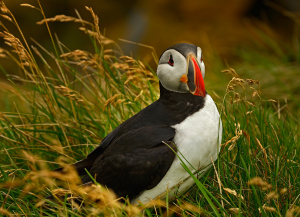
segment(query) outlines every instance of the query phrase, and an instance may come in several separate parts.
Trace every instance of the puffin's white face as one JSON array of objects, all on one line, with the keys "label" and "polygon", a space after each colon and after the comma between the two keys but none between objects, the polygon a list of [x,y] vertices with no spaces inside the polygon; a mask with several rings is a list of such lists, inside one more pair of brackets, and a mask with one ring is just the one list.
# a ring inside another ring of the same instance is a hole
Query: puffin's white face
[{"label": "puffin's white face", "polygon": [[205,73],[205,66],[202,60],[202,51],[200,47],[197,47],[197,53],[193,52],[185,52],[186,56],[174,49],[169,49],[164,52],[161,57],[159,63],[157,70],[157,75],[163,87],[171,91],[183,93],[191,92],[192,94],[201,96],[205,97],[205,89],[203,80]]}]

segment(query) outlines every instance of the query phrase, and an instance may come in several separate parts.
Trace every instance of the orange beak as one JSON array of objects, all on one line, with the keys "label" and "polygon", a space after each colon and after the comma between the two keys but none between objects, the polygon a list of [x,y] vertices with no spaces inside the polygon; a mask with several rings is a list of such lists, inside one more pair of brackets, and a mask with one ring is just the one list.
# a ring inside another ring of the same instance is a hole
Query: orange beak
[{"label": "orange beak", "polygon": [[193,54],[190,54],[188,57],[187,63],[188,67],[187,72],[187,84],[190,91],[193,95],[195,95],[205,97],[206,93],[205,88],[203,77],[202,75],[200,66],[196,58]]}]

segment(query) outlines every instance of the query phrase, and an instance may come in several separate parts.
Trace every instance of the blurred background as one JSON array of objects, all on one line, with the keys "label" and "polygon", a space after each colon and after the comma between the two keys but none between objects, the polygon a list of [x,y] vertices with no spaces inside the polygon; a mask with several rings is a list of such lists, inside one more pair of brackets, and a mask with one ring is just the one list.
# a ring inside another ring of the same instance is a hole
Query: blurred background
[{"label": "blurred background", "polygon": [[[292,40],[296,33],[295,24],[300,21],[296,16],[300,9],[300,1],[296,0],[275,0],[271,1],[261,0],[220,0],[216,1],[204,0],[199,1],[195,0],[154,0],[150,1],[134,0],[121,1],[121,0],[100,1],[84,0],[66,0],[62,1],[56,0],[44,0],[40,2],[47,17],[53,17],[60,14],[77,17],[75,10],[77,10],[83,19],[91,20],[91,16],[84,6],[92,7],[95,13],[99,16],[100,22],[100,29],[107,37],[116,41],[120,38],[152,46],[156,49],[157,53],[161,53],[164,49],[175,43],[185,41],[197,44],[203,48],[211,47],[219,54],[226,57],[232,53],[234,47],[238,44],[248,43],[254,40],[259,40],[251,28],[255,27],[266,30],[270,28],[276,32],[275,38],[279,37],[286,44],[291,44]],[[35,24],[43,18],[39,11],[29,8],[19,6],[23,3],[27,3],[38,7],[36,0],[4,0],[7,7],[12,11],[23,30],[25,36],[31,37],[40,42],[46,41],[48,35],[44,25],[37,25]],[[76,48],[81,47],[86,48],[91,45],[88,40],[86,44],[84,34],[77,31],[78,24],[68,25],[56,22],[51,24],[51,30],[57,34],[62,42],[71,48]],[[119,42],[124,51],[138,56],[144,53],[143,48],[133,45]],[[80,39],[84,36],[84,40]]]},{"label": "blurred background", "polygon": [[[167,48],[175,43],[184,42],[194,43],[203,49],[203,59],[206,65],[206,78],[209,88],[218,91],[220,89],[224,90],[229,79],[224,83],[225,74],[220,72],[227,68],[232,67],[241,75],[260,80],[264,84],[262,92],[266,93],[268,97],[283,100],[283,104],[290,100],[299,113],[300,84],[299,71],[300,56],[299,49],[299,24],[300,0],[275,0],[271,1],[261,0],[219,0],[215,1],[207,0],[154,0],[150,1],[134,0],[123,1],[119,0],[100,0],[96,1],[88,0],[43,0],[41,3],[47,18],[62,14],[77,17],[79,13],[82,19],[94,22],[91,16],[84,6],[92,7],[99,18],[100,29],[105,36],[116,41],[126,54],[139,59],[147,63],[156,71],[156,66],[151,54],[151,49],[122,41],[122,39],[154,47],[158,56]],[[23,7],[19,4],[26,3],[39,7],[35,0],[3,0],[15,16],[26,38],[32,38],[51,51],[53,48],[45,25],[38,25],[35,23],[43,19],[40,11],[27,7]],[[50,24],[51,31],[71,50],[80,49],[93,52],[93,46],[84,33],[78,30],[79,24],[54,22]],[[9,74],[17,74],[19,69],[11,60],[0,59],[0,64]],[[8,20],[1,19],[5,26],[18,37],[18,31]],[[2,39],[0,46],[5,46]],[[4,73],[1,78],[5,79]]]}]

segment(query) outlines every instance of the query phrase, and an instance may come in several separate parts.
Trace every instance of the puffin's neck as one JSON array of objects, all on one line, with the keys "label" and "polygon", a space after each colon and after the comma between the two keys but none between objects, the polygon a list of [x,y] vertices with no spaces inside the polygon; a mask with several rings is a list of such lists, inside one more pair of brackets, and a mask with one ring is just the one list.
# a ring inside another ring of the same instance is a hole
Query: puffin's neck
[{"label": "puffin's neck", "polygon": [[200,96],[196,96],[190,93],[182,93],[170,91],[166,89],[162,86],[161,82],[159,82],[160,90],[160,96],[159,101],[165,106],[173,113],[178,113],[184,116],[186,115],[190,115],[198,111],[202,108],[204,107],[205,99],[205,97]]},{"label": "puffin's neck", "polygon": [[175,103],[176,102],[183,102],[188,103],[186,102],[193,103],[197,103],[197,104],[203,101],[204,101],[205,97],[199,96],[194,95],[190,93],[182,93],[170,91],[163,87],[163,86],[160,81],[159,83],[160,91],[160,100],[167,101]]}]

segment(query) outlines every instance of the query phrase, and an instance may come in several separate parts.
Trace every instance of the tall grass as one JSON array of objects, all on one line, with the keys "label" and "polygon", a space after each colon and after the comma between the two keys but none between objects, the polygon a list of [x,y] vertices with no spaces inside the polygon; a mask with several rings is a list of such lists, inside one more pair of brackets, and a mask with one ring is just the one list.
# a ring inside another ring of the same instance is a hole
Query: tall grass
[{"label": "tall grass", "polygon": [[[0,49],[1,57],[12,59],[19,67],[23,74],[18,76],[5,73],[9,82],[5,84],[2,91],[4,107],[0,114],[0,189],[0,214],[10,216],[107,216],[130,216],[137,215],[156,216],[177,214],[184,216],[294,216],[300,213],[299,203],[300,185],[298,123],[288,112],[283,113],[274,101],[266,99],[261,94],[259,81],[241,78],[235,70],[231,69],[224,70],[230,81],[221,96],[208,92],[214,97],[222,116],[223,126],[223,142],[219,160],[213,163],[213,167],[198,180],[196,174],[191,174],[196,183],[185,195],[177,198],[174,202],[157,200],[146,204],[132,205],[128,202],[122,204],[117,197],[103,186],[79,186],[80,180],[76,173],[70,168],[66,167],[64,175],[49,170],[80,160],[96,147],[104,137],[121,123],[154,101],[158,98],[158,81],[154,72],[141,61],[123,55],[117,44],[102,35],[98,26],[98,18],[90,7],[86,9],[90,11],[93,23],[81,19],[62,15],[42,20],[39,24],[47,26],[54,50],[46,50],[39,42],[33,41],[28,42],[9,9],[1,1],[1,10],[3,17],[13,22],[20,32],[20,38],[11,34],[6,27],[0,34],[8,46]],[[51,33],[47,22],[76,22],[94,46],[94,52],[79,50],[70,51],[62,42]],[[44,199],[51,192],[54,196],[53,200]],[[157,55],[153,52],[153,57],[157,62]],[[42,8],[38,8],[44,16]]]}]

